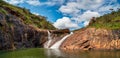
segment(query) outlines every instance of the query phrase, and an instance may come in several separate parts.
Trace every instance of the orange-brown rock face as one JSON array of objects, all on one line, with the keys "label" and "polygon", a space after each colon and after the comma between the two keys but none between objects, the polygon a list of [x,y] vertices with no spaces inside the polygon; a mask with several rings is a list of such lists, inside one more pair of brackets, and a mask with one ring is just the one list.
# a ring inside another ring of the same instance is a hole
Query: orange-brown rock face
[{"label": "orange-brown rock face", "polygon": [[116,49],[120,49],[120,30],[114,30],[100,29],[91,28],[87,28],[82,30],[74,32],[74,34],[67,38],[61,46],[61,49],[72,49],[72,50],[76,49],[87,50],[91,49],[96,50],[109,49],[107,50],[111,49],[110,50]]}]

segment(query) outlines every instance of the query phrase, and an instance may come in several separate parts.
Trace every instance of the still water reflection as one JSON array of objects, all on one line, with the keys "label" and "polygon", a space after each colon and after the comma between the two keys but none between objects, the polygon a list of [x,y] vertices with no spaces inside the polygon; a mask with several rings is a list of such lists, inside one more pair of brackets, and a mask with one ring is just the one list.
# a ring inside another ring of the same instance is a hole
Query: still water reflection
[{"label": "still water reflection", "polygon": [[76,50],[72,51],[74,50],[70,51],[72,50],[64,51],[49,49],[45,49],[35,48],[33,49],[26,49],[22,50],[10,51],[1,51],[0,54],[0,58],[120,58],[120,51],[79,51],[77,50],[75,51]]}]

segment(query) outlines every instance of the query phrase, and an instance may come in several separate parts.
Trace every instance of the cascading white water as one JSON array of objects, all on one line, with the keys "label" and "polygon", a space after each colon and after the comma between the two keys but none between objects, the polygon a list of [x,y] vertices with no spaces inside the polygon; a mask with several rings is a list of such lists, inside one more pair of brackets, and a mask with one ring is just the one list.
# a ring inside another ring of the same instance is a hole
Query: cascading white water
[{"label": "cascading white water", "polygon": [[60,40],[50,47],[52,49],[59,49],[60,46],[66,38],[73,34],[73,32],[71,32],[71,33],[65,36]]},{"label": "cascading white water", "polygon": [[50,45],[52,41],[51,34],[48,30],[47,33],[48,31],[48,40],[44,47],[45,48],[49,48]]}]

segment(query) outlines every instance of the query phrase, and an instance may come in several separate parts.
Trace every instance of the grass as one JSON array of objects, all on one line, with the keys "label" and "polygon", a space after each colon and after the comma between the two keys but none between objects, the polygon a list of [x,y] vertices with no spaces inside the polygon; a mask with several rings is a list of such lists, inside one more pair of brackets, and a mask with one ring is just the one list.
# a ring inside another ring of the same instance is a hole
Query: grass
[{"label": "grass", "polygon": [[24,23],[28,25],[31,25],[39,27],[37,28],[46,29],[57,29],[52,25],[53,24],[49,22],[45,19],[47,18],[43,16],[38,15],[40,16],[36,15],[35,15],[29,12],[31,11],[28,9],[18,7],[7,3],[3,1],[0,1],[0,13],[2,13],[6,15],[9,14],[13,15],[21,19],[21,21],[22,19]]},{"label": "grass", "polygon": [[90,24],[88,27],[101,28],[110,29],[115,30],[116,29],[120,29],[120,10],[116,11],[111,12],[113,13],[103,15],[103,16],[96,18],[96,21]]},{"label": "grass", "polygon": [[6,15],[7,15],[7,12],[2,8],[0,8],[0,13],[2,13]]}]

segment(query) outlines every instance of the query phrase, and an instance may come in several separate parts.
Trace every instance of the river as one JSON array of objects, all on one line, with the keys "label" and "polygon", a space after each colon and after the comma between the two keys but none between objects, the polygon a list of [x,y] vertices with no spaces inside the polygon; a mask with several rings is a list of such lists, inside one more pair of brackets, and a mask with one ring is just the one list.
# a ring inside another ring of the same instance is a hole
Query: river
[{"label": "river", "polygon": [[104,51],[106,50],[102,51],[80,51],[76,50],[72,51],[71,50],[65,51],[63,51],[51,49],[36,48],[30,48],[32,49],[24,49],[12,51],[0,51],[0,58],[120,58],[120,51]]}]

